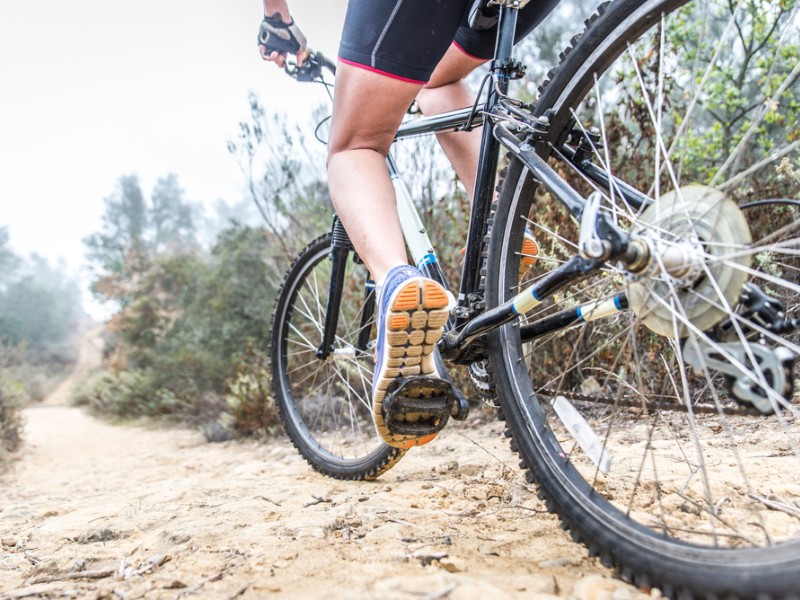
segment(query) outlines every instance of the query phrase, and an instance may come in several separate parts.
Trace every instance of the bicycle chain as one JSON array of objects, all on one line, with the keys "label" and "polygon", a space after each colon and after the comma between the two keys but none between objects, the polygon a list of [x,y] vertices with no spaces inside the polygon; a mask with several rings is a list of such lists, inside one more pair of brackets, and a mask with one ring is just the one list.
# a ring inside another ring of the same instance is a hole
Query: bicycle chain
[{"label": "bicycle chain", "polygon": [[[575,392],[561,391],[553,391],[539,388],[535,393],[540,396],[551,398],[562,396],[569,400],[595,404],[599,403],[627,408],[636,408],[644,410],[666,410],[676,412],[689,412],[688,406],[674,399],[664,401],[665,396],[647,395],[642,395],[646,402],[630,400],[601,396],[595,397]],[[691,412],[695,414],[723,414],[727,416],[767,416],[753,407],[739,406],[718,407],[714,404],[703,403],[692,405]]]}]

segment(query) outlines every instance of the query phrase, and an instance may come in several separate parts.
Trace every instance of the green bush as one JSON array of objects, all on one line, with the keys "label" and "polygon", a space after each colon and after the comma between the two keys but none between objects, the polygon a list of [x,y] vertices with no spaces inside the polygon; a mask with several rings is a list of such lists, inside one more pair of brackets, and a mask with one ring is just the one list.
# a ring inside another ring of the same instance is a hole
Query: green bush
[{"label": "green bush", "polygon": [[21,444],[22,423],[21,410],[24,400],[24,396],[17,386],[11,385],[4,377],[0,370],[0,462],[6,459],[8,454],[17,450]]},{"label": "green bush", "polygon": [[95,374],[81,384],[76,390],[73,397],[73,404],[81,406],[88,406],[94,413],[110,416],[117,416],[130,418],[144,416],[148,411],[148,398],[149,394],[146,383],[146,372],[133,370],[120,372],[106,371]]},{"label": "green bush", "polygon": [[209,253],[196,249],[172,250],[138,260],[130,269],[136,276],[120,277],[112,274],[98,280],[96,288],[106,298],[121,305],[109,324],[113,336],[107,348],[106,363],[111,370],[93,377],[82,386],[74,400],[100,414],[125,418],[150,417],[164,418],[199,428],[211,439],[218,440],[241,435],[260,435],[268,431],[276,418],[270,415],[268,368],[262,353],[266,347],[271,308],[278,284],[269,236],[263,230],[234,224],[221,233]]}]

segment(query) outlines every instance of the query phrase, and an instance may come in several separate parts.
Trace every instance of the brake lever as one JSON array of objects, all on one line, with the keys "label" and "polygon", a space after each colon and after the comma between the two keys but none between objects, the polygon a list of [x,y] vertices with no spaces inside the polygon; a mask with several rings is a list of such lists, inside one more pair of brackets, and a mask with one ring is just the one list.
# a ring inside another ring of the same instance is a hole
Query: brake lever
[{"label": "brake lever", "polygon": [[287,61],[285,68],[286,73],[300,82],[313,82],[322,76],[322,66],[313,53],[309,53],[302,65],[298,66],[296,62],[291,61]]}]

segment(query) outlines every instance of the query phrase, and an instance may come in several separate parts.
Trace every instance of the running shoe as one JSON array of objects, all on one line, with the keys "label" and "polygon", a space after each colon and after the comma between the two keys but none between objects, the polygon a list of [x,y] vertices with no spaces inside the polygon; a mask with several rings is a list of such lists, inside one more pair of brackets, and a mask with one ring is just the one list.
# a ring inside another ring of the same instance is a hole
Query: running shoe
[{"label": "running shoe", "polygon": [[[389,386],[400,378],[419,378],[420,385],[431,378],[440,378],[435,362],[435,348],[449,316],[448,298],[444,288],[438,283],[425,277],[414,267],[403,265],[392,269],[386,277],[378,302],[378,331],[376,364],[373,382],[372,407],[377,432],[388,445],[400,448],[409,448],[423,445],[433,440],[438,432],[415,435],[405,435],[390,432],[384,417],[384,402]],[[407,416],[408,420],[417,419],[424,423],[425,413]],[[420,398],[426,396],[426,390],[419,389]]]},{"label": "running shoe", "polygon": [[[520,250],[520,255],[519,274],[518,281],[521,282],[529,273],[534,264],[537,262],[539,251],[539,246],[530,228],[526,226],[524,234],[523,243]],[[466,254],[466,248],[462,248],[459,253],[463,256]]]}]

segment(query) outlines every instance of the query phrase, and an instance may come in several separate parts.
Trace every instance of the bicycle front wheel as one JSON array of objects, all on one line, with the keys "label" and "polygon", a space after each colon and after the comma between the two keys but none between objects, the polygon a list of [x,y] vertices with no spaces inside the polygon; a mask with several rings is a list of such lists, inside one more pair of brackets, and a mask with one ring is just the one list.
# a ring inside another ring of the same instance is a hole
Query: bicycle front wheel
[{"label": "bicycle front wheel", "polygon": [[[800,270],[800,113],[797,106],[800,46],[800,17],[795,3],[769,0],[748,1],[620,0],[602,6],[550,75],[533,112],[549,116],[551,127],[541,152],[581,194],[601,193],[601,209],[626,232],[648,242],[651,265],[635,275],[612,263],[565,288],[515,322],[491,334],[490,357],[513,443],[552,511],[557,512],[573,536],[639,586],[657,585],[669,597],[797,597],[800,585],[800,411],[794,388]],[[487,304],[496,307],[519,293],[519,252],[526,227],[538,238],[539,258],[524,287],[578,254],[579,224],[535,182],[524,165],[513,159],[506,169],[497,202],[488,259]]]},{"label": "bicycle front wheel", "polygon": [[387,446],[376,433],[371,410],[371,394],[374,365],[374,290],[370,289],[367,269],[349,252],[342,259],[344,273],[341,282],[340,308],[332,347],[321,353],[332,277],[331,234],[326,234],[311,243],[302,251],[289,270],[276,300],[271,333],[271,362],[274,393],[285,429],[294,444],[310,465],[323,474],[340,479],[374,479],[392,467],[406,452]]}]

